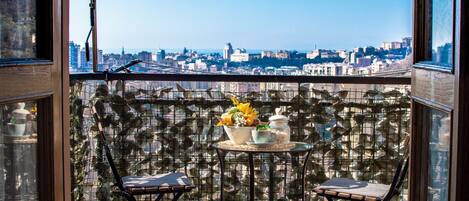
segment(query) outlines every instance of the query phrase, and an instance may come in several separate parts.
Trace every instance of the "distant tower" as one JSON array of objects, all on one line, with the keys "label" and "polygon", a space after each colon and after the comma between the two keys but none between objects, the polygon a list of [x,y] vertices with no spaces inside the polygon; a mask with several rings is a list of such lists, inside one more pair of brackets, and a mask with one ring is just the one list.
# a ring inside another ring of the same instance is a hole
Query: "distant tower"
[{"label": "distant tower", "polygon": [[223,59],[228,60],[230,60],[231,56],[234,52],[233,48],[232,47],[231,43],[227,43],[224,48],[223,53]]},{"label": "distant tower", "polygon": [[355,52],[351,52],[350,54],[350,58],[349,63],[352,64],[356,64],[357,60],[357,54],[359,53]]},{"label": "distant tower", "polygon": [[76,68],[74,69],[81,67],[79,66],[80,60],[79,62],[80,54],[80,45],[76,44],[72,41],[70,42],[69,43],[69,67],[74,68]]},{"label": "distant tower", "polygon": [[156,61],[160,62],[164,60],[166,56],[165,51],[164,49],[159,49],[156,54]]},{"label": "distant tower", "polygon": [[125,54],[124,47],[122,47],[121,55],[120,60],[121,64],[125,64],[126,63]]},{"label": "distant tower", "polygon": [[402,46],[406,48],[409,47],[413,46],[412,45],[412,37],[404,37],[402,40]]}]

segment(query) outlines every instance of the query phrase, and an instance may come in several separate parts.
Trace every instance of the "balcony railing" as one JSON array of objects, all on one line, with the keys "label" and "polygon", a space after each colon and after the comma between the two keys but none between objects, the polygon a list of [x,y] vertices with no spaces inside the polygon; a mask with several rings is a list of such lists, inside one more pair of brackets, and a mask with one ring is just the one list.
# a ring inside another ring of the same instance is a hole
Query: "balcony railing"
[{"label": "balcony railing", "polygon": [[[266,121],[276,108],[281,108],[289,118],[292,131],[291,140],[317,144],[307,164],[306,181],[307,200],[318,200],[310,189],[331,177],[344,177],[390,184],[397,161],[403,154],[401,143],[409,129],[410,109],[409,86],[411,78],[278,76],[204,75],[110,74],[71,74],[71,132],[72,184],[74,200],[116,200],[118,196],[112,194],[112,178],[96,134],[95,123],[90,115],[90,107],[94,106],[106,113],[105,129],[110,139],[115,159],[121,175],[139,175],[163,173],[174,170],[186,172],[198,188],[187,195],[182,200],[219,200],[219,166],[215,151],[210,147],[212,143],[227,139],[222,128],[215,126],[217,119],[230,105],[229,95],[235,95],[252,103],[261,114],[261,120]],[[275,199],[296,200],[300,198],[300,178],[302,155],[289,155],[277,154],[272,158],[268,155],[260,155],[255,158],[256,172],[256,197],[260,200],[266,200],[268,191],[274,192]],[[248,180],[247,169],[247,156],[243,154],[230,154],[225,165],[225,200],[246,200]],[[273,168],[274,174],[264,174]]]}]

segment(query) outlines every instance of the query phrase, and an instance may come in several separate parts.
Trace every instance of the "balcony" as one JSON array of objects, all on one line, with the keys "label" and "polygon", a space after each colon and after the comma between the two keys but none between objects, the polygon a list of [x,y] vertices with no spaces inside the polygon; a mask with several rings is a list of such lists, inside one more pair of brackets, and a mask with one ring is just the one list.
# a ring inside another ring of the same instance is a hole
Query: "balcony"
[{"label": "balcony", "polygon": [[[390,184],[398,161],[404,154],[402,142],[409,130],[410,118],[410,78],[358,77],[272,76],[212,75],[113,74],[96,73],[92,74],[72,74],[70,83],[72,195],[74,200],[107,200],[118,196],[111,193],[114,187],[108,164],[103,156],[102,143],[96,136],[96,124],[91,115],[91,106],[102,107],[106,114],[104,125],[119,172],[123,175],[148,175],[173,171],[185,172],[196,186],[196,190],[184,195],[183,200],[219,200],[220,168],[217,156],[211,144],[228,139],[222,128],[216,126],[217,119],[230,105],[229,95],[235,95],[242,100],[249,100],[261,115],[260,119],[266,121],[274,112],[275,108],[281,108],[289,118],[289,124],[292,131],[291,140],[311,143],[315,146],[306,166],[306,200],[319,200],[318,196],[311,191],[315,186],[332,177],[344,177]],[[277,200],[299,200],[301,196],[300,185],[300,174],[305,156],[300,154],[259,154],[254,159],[256,177],[255,200],[268,200],[270,194]],[[228,154],[226,158],[224,196],[226,200],[247,200],[248,182],[247,154]],[[141,200],[156,199],[141,196]]]},{"label": "balcony", "polygon": [[[0,0],[0,201],[39,200],[39,201],[124,201],[122,196],[147,190],[158,195],[127,197],[131,201],[175,199],[184,192],[182,200],[330,200],[330,196],[354,200],[379,200],[382,194],[360,189],[379,186],[378,190],[392,192],[386,195],[400,195],[386,200],[469,201],[469,69],[468,36],[469,2],[461,0],[412,0],[412,1],[225,1],[214,4],[213,1]],[[296,153],[228,153],[225,163],[220,162],[220,143],[228,139],[225,129],[215,125],[221,115],[232,105],[228,97],[237,96],[241,101],[248,101],[260,112],[260,119],[265,122],[279,107],[288,116],[293,140],[304,144],[288,151]],[[171,186],[152,183],[151,189],[143,185],[126,188],[112,177],[117,171],[122,175],[151,176],[153,183],[160,173],[179,172],[171,175]],[[347,181],[345,188],[317,188],[337,184],[329,181]],[[397,177],[396,170],[406,170],[408,178]],[[399,189],[375,183],[395,184]],[[180,184],[187,176],[193,182]],[[299,147],[309,153],[298,153]],[[343,192],[353,186],[354,192]],[[345,178],[361,180],[365,182],[350,181]],[[111,154],[116,160],[106,160]],[[401,159],[410,159],[403,165]],[[121,194],[116,193],[119,184]]]}]

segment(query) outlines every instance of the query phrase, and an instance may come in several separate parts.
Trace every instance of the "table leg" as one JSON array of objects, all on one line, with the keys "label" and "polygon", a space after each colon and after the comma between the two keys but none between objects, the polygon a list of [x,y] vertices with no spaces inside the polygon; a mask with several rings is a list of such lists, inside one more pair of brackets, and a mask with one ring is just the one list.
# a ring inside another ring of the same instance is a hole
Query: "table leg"
[{"label": "table leg", "polygon": [[302,179],[302,188],[301,186],[302,194],[302,200],[304,201],[306,200],[305,191],[305,182],[306,184],[305,178],[307,163],[312,150],[309,150],[307,154],[303,165],[302,176],[301,175]]},{"label": "table leg", "polygon": [[216,149],[217,154],[219,159],[220,167],[220,201],[223,201],[224,183],[224,163],[225,155],[222,150],[218,149]]},{"label": "table leg", "polygon": [[274,201],[274,195],[275,181],[274,176],[275,178],[274,169],[275,168],[274,161],[274,156],[273,154],[269,154],[269,197],[268,195],[269,201]]},{"label": "table leg", "polygon": [[249,199],[250,201],[254,201],[255,186],[254,181],[255,180],[254,175],[254,166],[253,155],[252,153],[248,153],[249,171],[249,192],[250,194]]}]

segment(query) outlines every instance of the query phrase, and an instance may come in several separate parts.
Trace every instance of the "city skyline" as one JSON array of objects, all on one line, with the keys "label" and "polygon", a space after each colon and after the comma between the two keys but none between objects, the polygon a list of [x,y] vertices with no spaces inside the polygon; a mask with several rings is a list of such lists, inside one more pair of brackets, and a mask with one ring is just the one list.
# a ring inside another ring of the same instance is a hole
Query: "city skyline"
[{"label": "city skyline", "polygon": [[[98,50],[98,70],[115,69],[132,61],[142,62],[129,69],[134,72],[172,73],[223,74],[268,75],[332,75],[336,76],[347,75],[360,75],[387,74],[391,73],[397,75],[408,73],[411,65],[410,58],[412,37],[403,37],[401,41],[382,42],[379,47],[368,46],[362,47],[356,47],[351,50],[341,50],[319,49],[312,50],[305,53],[288,50],[268,50],[252,53],[241,47],[235,47],[230,43],[226,43],[222,52],[210,52],[205,53],[195,51],[185,48],[181,51],[174,51],[162,49],[154,51],[129,52],[122,48],[120,53],[108,53]],[[70,67],[72,71],[86,72],[91,70],[91,63],[85,61],[85,49],[71,41],[69,45],[70,51]],[[439,62],[445,62],[446,56],[444,47],[439,49]]]},{"label": "city skyline", "polygon": [[[99,50],[106,54],[121,54],[124,49],[125,53],[136,54],[140,52],[148,52],[155,53],[160,50],[164,50],[169,53],[182,53],[184,49],[204,54],[208,54],[217,53],[222,55],[224,52],[224,46],[229,43],[231,44],[234,50],[238,49],[242,49],[251,54],[259,54],[265,51],[296,51],[299,53],[307,53],[316,50],[327,50],[340,51],[342,50],[347,51],[351,51],[356,48],[363,48],[370,47],[381,48],[383,45],[383,43],[393,43],[400,42],[408,38],[411,39],[411,37],[404,36],[397,40],[394,41],[388,40],[381,41],[378,45],[366,45],[356,46],[348,49],[342,48],[343,49],[326,48],[322,48],[314,47],[307,49],[269,49],[265,48],[255,49],[250,49],[242,47],[236,46],[229,41],[225,43],[221,44],[219,48],[210,48],[206,49],[202,48],[198,49],[199,48],[193,48],[186,46],[181,47],[177,48],[128,48],[124,47],[108,49],[104,49],[99,46]],[[81,48],[84,48],[84,44],[79,44],[81,43],[71,40],[70,42],[81,46]]]},{"label": "city skyline", "polygon": [[[294,49],[300,51],[312,50],[315,46],[320,49],[351,49],[358,46],[378,46],[383,41],[398,41],[403,36],[411,36],[411,1],[397,0],[399,1],[368,0],[364,5],[351,1],[332,0],[328,1],[314,1],[298,0],[294,2],[274,2],[263,0],[253,2],[244,0],[215,2],[211,0],[203,0],[195,2],[171,1],[156,1],[143,0],[138,4],[134,4],[121,0],[114,1],[104,0],[98,2],[98,46],[106,52],[117,52],[120,48],[144,50],[155,50],[159,48],[168,49],[181,49],[185,47],[192,49],[222,49],[225,43],[230,42],[237,47],[260,50],[269,49]],[[87,1],[72,1],[71,30],[70,39],[82,45],[89,27]]]}]

